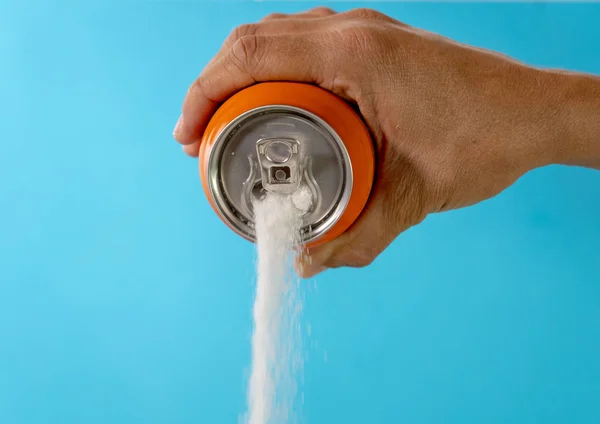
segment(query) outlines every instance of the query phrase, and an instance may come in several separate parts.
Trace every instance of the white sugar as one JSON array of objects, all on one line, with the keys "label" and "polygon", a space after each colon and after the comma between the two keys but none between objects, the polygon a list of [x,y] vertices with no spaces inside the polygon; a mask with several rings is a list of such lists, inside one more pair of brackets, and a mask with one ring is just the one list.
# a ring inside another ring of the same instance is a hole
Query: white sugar
[{"label": "white sugar", "polygon": [[286,424],[294,422],[294,405],[297,392],[297,377],[302,365],[301,335],[298,318],[302,303],[299,297],[299,282],[294,273],[292,263],[294,246],[299,239],[302,212],[295,205],[292,196],[268,194],[264,200],[256,201],[254,205],[257,254],[257,276],[256,295],[254,307],[254,330],[252,340],[252,364],[248,392],[248,411],[246,419],[247,424]]},{"label": "white sugar", "polygon": [[299,189],[292,194],[292,200],[294,205],[301,213],[305,213],[311,208],[312,204],[312,194],[310,190],[307,185],[302,185]]}]

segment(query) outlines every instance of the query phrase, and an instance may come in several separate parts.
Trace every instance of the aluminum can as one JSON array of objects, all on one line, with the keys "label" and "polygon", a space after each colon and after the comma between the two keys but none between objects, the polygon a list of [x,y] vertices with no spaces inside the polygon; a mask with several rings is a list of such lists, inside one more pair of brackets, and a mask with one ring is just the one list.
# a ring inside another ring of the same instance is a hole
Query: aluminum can
[{"label": "aluminum can", "polygon": [[238,234],[248,240],[255,242],[253,199],[268,192],[292,194],[301,189],[310,191],[311,205],[302,218],[301,242],[311,248],[335,239],[351,227],[366,206],[373,186],[375,170],[375,149],[368,129],[358,113],[345,101],[331,92],[310,84],[286,82],[266,82],[251,86],[235,94],[221,105],[209,122],[202,138],[199,156],[199,170],[204,191],[212,207],[222,221]]}]

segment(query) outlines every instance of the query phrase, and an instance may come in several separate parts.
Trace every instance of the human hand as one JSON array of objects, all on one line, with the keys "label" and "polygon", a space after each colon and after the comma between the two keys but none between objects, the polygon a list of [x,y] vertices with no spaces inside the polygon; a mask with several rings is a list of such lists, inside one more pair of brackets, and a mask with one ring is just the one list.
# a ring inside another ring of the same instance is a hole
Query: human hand
[{"label": "human hand", "polygon": [[[565,147],[564,139],[571,129],[558,112],[576,90],[562,81],[561,74],[535,69],[495,53],[459,44],[437,35],[411,27],[375,11],[360,9],[338,14],[328,8],[318,8],[301,14],[268,16],[259,23],[238,27],[188,91],[174,135],[189,155],[197,156],[204,128],[219,104],[236,92],[259,81],[296,81],[313,83],[333,92],[357,106],[370,130],[376,145],[378,168],[371,199],[358,221],[338,239],[309,251],[300,272],[306,278],[326,269],[343,266],[360,267],[370,264],[401,232],[421,222],[428,214],[470,205],[492,197],[506,188],[531,169],[553,163],[575,163],[589,157],[590,152]],[[586,102],[582,100],[576,106],[582,108]],[[593,91],[598,99],[598,84]]]}]

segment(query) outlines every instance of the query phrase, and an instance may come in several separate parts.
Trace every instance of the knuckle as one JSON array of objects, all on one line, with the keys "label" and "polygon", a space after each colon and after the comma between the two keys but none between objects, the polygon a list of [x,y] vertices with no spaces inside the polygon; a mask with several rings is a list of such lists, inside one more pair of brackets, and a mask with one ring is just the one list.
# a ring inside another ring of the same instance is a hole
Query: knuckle
[{"label": "knuckle", "polygon": [[257,34],[258,30],[258,24],[244,24],[233,29],[233,30],[227,38],[223,46],[228,46],[230,47],[236,43],[239,39],[245,36]]},{"label": "knuckle", "polygon": [[247,36],[255,35],[257,33],[259,24],[251,23],[249,24],[244,24],[239,26],[234,29],[232,35],[237,39]]},{"label": "knuckle", "polygon": [[260,61],[257,57],[259,44],[257,35],[245,35],[240,38],[234,43],[230,52],[230,59],[232,63],[237,69],[250,70]]},{"label": "knuckle", "polygon": [[312,13],[317,14],[323,16],[328,16],[336,14],[336,12],[332,9],[328,7],[323,6],[319,6],[314,8],[309,11]]},{"label": "knuckle", "polygon": [[357,8],[350,12],[353,16],[360,19],[369,20],[381,20],[387,17],[380,12],[373,9],[367,8]]},{"label": "knuckle", "polygon": [[368,27],[362,27],[350,26],[341,30],[340,33],[342,43],[349,52],[354,54],[367,52],[372,53],[379,48],[379,37],[377,31]]},{"label": "knuckle", "polygon": [[213,85],[210,83],[210,79],[203,75],[201,75],[195,80],[194,87],[199,93],[199,94],[212,100],[210,96],[210,90]]},{"label": "knuckle", "polygon": [[267,15],[260,21],[266,22],[264,21],[269,21],[273,20],[280,19],[287,17],[287,15],[282,13],[271,13]]},{"label": "knuckle", "polygon": [[197,78],[196,78],[191,86],[188,91],[188,98],[192,99],[203,98],[213,101],[218,97],[216,90],[217,85],[212,83],[213,80],[211,79],[210,75],[202,74]]}]

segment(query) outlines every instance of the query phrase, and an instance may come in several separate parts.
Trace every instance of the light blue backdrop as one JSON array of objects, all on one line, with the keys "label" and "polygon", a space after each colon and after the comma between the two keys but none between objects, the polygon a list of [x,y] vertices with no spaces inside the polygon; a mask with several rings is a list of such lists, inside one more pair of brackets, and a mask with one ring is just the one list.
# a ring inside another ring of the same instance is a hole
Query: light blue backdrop
[{"label": "light blue backdrop", "polygon": [[[185,157],[170,135],[185,91],[233,27],[275,11],[294,12],[314,5],[286,2],[252,3],[181,1],[6,1],[0,2],[0,424],[234,424],[244,409],[251,326],[253,246],[234,235],[214,216],[200,188],[195,161]],[[502,195],[477,207],[436,216],[404,235],[369,269],[333,271],[306,285],[305,324],[311,326],[305,375],[303,417],[305,423],[512,424],[600,424],[600,172],[555,167],[531,173]],[[502,51],[532,64],[600,73],[600,5],[505,5],[368,3],[401,20],[470,43]],[[336,3],[338,10],[360,5]]]}]

